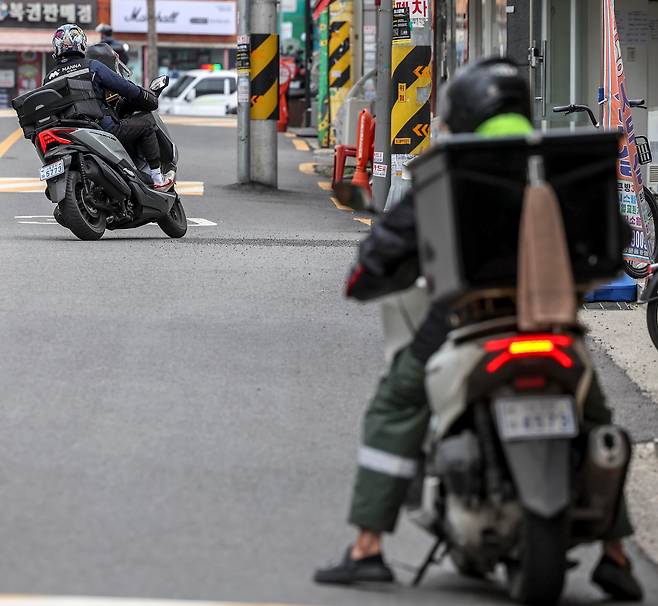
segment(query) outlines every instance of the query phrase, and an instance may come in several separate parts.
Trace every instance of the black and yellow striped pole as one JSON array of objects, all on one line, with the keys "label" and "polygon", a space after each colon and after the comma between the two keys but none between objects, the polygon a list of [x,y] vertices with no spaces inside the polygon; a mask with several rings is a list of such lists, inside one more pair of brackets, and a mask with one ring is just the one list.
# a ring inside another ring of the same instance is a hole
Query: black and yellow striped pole
[{"label": "black and yellow striped pole", "polygon": [[388,208],[399,200],[409,186],[409,182],[405,180],[405,164],[429,147],[431,114],[430,97],[432,86],[431,61],[432,32],[430,18],[430,0],[411,0],[407,3],[394,3],[392,21],[391,80],[391,127],[390,131],[391,153],[391,184],[386,206]]},{"label": "black and yellow striped pole", "polygon": [[279,92],[278,88],[279,68],[279,51],[278,34],[251,34],[251,77],[250,86],[251,112],[251,120],[279,120]]},{"label": "black and yellow striped pole", "polygon": [[[335,0],[330,4],[329,33],[329,79],[330,113],[332,120],[334,120],[346,97],[352,85],[353,66],[352,49],[352,36],[353,4],[352,0]],[[331,144],[335,144],[335,131],[333,124],[330,133]]]},{"label": "black and yellow striped pole", "polygon": [[277,124],[279,113],[279,38],[276,33],[277,21],[277,9],[276,0],[251,0],[250,21],[251,30],[250,39],[250,137],[251,181],[276,188],[278,183]]}]

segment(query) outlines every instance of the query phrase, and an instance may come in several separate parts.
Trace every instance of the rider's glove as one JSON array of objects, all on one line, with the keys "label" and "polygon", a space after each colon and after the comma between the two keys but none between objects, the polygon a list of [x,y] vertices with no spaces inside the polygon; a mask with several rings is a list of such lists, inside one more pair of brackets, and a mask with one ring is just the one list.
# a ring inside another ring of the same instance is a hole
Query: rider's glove
[{"label": "rider's glove", "polygon": [[155,111],[158,107],[158,99],[150,90],[146,89],[140,87],[140,93],[137,99],[133,100],[133,105],[138,105],[141,110],[146,111]]},{"label": "rider's glove", "polygon": [[406,289],[412,286],[419,274],[418,258],[412,255],[400,262],[388,272],[382,275],[372,271],[362,263],[358,263],[351,272],[346,285],[345,296],[359,300],[365,301],[373,299]]}]

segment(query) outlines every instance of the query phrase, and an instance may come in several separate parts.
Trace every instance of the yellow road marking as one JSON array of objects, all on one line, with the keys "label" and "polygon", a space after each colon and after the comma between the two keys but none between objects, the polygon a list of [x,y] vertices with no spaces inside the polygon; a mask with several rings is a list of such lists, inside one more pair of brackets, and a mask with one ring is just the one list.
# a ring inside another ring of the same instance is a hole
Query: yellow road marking
[{"label": "yellow road marking", "polygon": [[353,209],[340,203],[334,196],[331,196],[330,199],[334,205],[338,210],[348,211],[352,211]]},{"label": "yellow road marking", "polygon": [[310,149],[309,145],[303,140],[297,138],[293,138],[292,142],[295,147],[297,151],[309,151]]},{"label": "yellow road marking", "polygon": [[322,190],[327,191],[332,191],[332,187],[331,182],[327,181],[320,181],[319,180],[318,185]]},{"label": "yellow road marking", "polygon": [[19,128],[14,131],[1,142],[0,143],[0,158],[2,158],[5,154],[21,137],[23,133],[22,129]]},{"label": "yellow road marking", "polygon": [[370,226],[372,225],[372,219],[368,218],[358,217],[354,217],[353,220],[364,224]]},{"label": "yellow road marking", "polygon": [[[46,188],[45,182],[41,181],[37,178],[0,178],[0,193],[42,193]],[[200,196],[204,195],[205,187],[203,181],[181,181],[177,183],[176,188],[179,194],[189,196]]]},{"label": "yellow road marking", "polygon": [[287,131],[284,134],[285,137],[290,138],[295,138],[297,135],[291,132]]},{"label": "yellow road marking", "polygon": [[299,171],[305,174],[312,175],[316,174],[315,173],[315,163],[311,162],[305,162],[307,163],[303,163],[299,164]]}]

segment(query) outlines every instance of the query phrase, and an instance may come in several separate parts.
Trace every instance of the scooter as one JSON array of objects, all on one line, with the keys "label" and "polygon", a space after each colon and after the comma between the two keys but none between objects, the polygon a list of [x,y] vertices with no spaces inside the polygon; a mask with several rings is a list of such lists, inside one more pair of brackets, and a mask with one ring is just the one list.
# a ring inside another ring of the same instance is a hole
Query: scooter
[{"label": "scooter", "polygon": [[[592,284],[622,271],[623,229],[616,196],[616,134],[591,135],[535,134],[531,137],[491,141],[468,135],[454,136],[411,163],[422,275],[414,288],[383,300],[383,315],[388,359],[411,341],[433,301],[450,302],[452,332],[426,365],[426,390],[433,416],[425,443],[425,463],[415,486],[420,487],[410,505],[411,519],[437,539],[413,582],[419,584],[430,566],[449,556],[460,574],[484,579],[500,564],[506,569],[509,596],[520,604],[553,605],[559,600],[570,564],[566,555],[573,546],[601,539],[614,522],[621,500],[632,446],[626,433],[619,426],[594,424],[587,420],[585,403],[593,380],[592,362],[584,344],[584,330],[577,322],[578,303]],[[369,210],[362,194],[338,188],[339,200],[357,210]],[[599,219],[580,225],[580,213],[597,209]]]},{"label": "scooter", "polygon": [[[46,197],[58,206],[54,212],[55,219],[82,240],[99,240],[106,230],[130,229],[154,222],[171,238],[180,238],[187,232],[187,219],[180,199],[174,188],[169,191],[155,191],[144,158],[133,159],[114,135],[100,129],[94,119],[102,117],[96,94],[90,82],[62,79],[20,96],[12,101],[26,138],[31,140],[43,165],[39,174],[41,180],[46,182]],[[167,128],[155,110],[146,118],[152,120],[156,129],[163,171],[175,179],[178,157],[178,150]],[[158,97],[168,84],[168,76],[160,76],[151,82],[150,88]]]}]

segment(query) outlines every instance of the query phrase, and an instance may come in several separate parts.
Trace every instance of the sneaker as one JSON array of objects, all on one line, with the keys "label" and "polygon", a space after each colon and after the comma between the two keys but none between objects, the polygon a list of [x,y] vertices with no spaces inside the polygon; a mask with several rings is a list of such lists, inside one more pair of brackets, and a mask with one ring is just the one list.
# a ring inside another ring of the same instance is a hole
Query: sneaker
[{"label": "sneaker", "polygon": [[316,570],[314,577],[315,583],[349,585],[364,582],[387,583],[391,583],[395,580],[393,572],[384,560],[382,554],[380,554],[357,560],[351,558],[351,545],[347,550],[343,559],[340,563]]},{"label": "sneaker", "polygon": [[632,573],[632,566],[630,560],[627,559],[626,563],[623,567],[607,555],[603,555],[593,572],[591,578],[593,583],[597,585],[606,593],[615,600],[620,601],[632,601],[637,602],[642,601],[643,595],[643,591],[639,582]]},{"label": "sneaker", "polygon": [[155,180],[154,178],[154,184],[151,188],[161,191],[169,191],[175,183],[175,175],[174,171],[169,171],[163,176],[161,181]]}]

